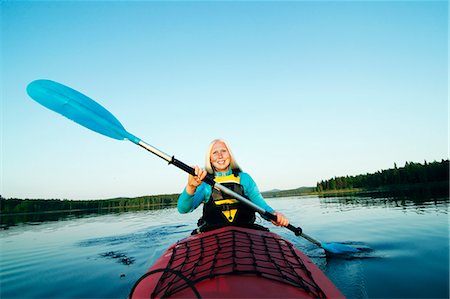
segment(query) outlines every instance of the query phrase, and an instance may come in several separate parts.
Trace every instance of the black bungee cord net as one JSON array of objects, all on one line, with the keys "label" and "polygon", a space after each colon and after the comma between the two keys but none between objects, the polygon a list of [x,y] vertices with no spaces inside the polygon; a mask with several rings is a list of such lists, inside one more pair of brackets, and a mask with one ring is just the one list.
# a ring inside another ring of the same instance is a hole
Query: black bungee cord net
[{"label": "black bungee cord net", "polygon": [[220,276],[249,274],[287,284],[301,289],[315,298],[326,298],[325,294],[315,282],[311,273],[297,254],[291,243],[272,235],[263,235],[231,229],[227,231],[188,241],[181,241],[172,247],[171,257],[166,268],[158,269],[147,273],[137,281],[128,298],[132,298],[133,293],[138,284],[147,277],[156,273],[163,272],[153,292],[148,297],[153,298],[158,297],[165,298],[190,287],[197,298],[201,296],[195,286],[198,282]]}]

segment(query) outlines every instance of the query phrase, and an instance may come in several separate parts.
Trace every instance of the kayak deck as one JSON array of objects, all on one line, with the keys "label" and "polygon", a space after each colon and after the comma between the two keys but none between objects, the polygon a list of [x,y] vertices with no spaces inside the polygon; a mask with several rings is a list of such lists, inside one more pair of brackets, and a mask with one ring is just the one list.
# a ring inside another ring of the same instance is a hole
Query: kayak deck
[{"label": "kayak deck", "polygon": [[224,227],[216,230],[188,237],[171,246],[136,284],[130,294],[130,298],[162,298],[166,297],[181,298],[328,298],[343,298],[343,296],[330,280],[313,264],[311,260],[287,241],[275,234],[267,231],[236,227]]}]

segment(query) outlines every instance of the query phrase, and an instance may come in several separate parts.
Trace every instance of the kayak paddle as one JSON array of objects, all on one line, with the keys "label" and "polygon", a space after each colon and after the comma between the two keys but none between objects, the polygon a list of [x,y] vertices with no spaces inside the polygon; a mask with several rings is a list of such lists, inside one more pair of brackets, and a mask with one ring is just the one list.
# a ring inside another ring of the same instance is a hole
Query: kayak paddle
[{"label": "kayak paddle", "polygon": [[[34,100],[45,107],[58,113],[91,130],[106,136],[119,140],[128,140],[140,146],[150,152],[188,173],[192,175],[196,175],[194,169],[186,164],[146,143],[139,138],[126,131],[122,124],[117,120],[118,119],[102,106],[90,98],[71,88],[51,80],[36,80],[27,85],[27,94]],[[277,216],[263,209],[246,198],[236,193],[215,181],[212,175],[205,177],[204,182],[242,202],[264,217],[273,221],[277,220]],[[295,227],[290,224],[286,227],[298,236],[300,236],[322,248],[327,252],[333,254],[347,254],[356,252],[358,250],[353,247],[335,243],[322,243],[303,233],[301,227]]]}]

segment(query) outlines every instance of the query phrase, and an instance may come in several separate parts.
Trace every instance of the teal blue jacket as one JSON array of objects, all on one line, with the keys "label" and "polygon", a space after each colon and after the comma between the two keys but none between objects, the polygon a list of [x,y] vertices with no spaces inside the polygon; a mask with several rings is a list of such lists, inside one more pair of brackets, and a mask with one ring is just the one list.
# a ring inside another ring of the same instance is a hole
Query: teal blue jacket
[{"label": "teal blue jacket", "polygon": [[[212,187],[209,185],[203,182],[197,188],[193,195],[188,194],[185,188],[178,198],[177,208],[180,213],[186,213],[191,212],[197,208],[201,203],[209,201],[212,193]],[[274,211],[266,202],[262,196],[255,182],[250,175],[244,172],[240,172],[239,175],[240,179],[240,183],[243,187],[244,195],[254,203],[266,211],[273,213]],[[229,175],[232,173],[231,170],[227,173],[222,175]]]}]

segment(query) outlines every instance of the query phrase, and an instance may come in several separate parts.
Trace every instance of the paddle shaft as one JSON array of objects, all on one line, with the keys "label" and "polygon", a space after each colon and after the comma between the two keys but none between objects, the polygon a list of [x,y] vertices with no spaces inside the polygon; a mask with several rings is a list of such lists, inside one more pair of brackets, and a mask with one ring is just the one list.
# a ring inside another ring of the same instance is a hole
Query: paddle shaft
[{"label": "paddle shaft", "polygon": [[[219,183],[216,183],[211,175],[208,175],[202,180],[217,190],[221,191],[229,195],[238,200],[263,216],[273,221],[277,222],[277,216],[270,212],[265,210],[248,199],[244,197],[224,186]],[[191,167],[179,160],[144,142],[145,141],[140,140],[137,142],[131,139],[129,140],[137,144],[148,151],[161,158],[171,164],[190,174],[195,176],[195,170]],[[286,228],[292,231],[298,236],[303,236],[302,229],[299,227],[295,227],[289,224]],[[316,244],[321,244],[308,236],[304,237],[308,240]]]}]

